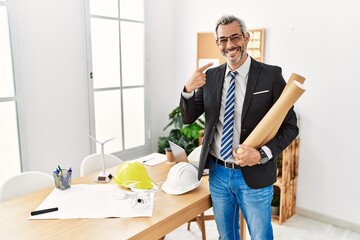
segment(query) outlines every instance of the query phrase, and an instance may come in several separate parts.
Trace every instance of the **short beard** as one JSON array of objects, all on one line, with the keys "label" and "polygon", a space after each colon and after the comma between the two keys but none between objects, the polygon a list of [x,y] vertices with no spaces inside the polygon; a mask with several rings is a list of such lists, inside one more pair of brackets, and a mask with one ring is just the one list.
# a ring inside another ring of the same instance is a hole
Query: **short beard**
[{"label": "short beard", "polygon": [[234,60],[232,60],[230,61],[226,56],[225,50],[223,53],[224,57],[225,57],[228,64],[235,64],[240,61],[241,61],[242,58],[244,53],[243,49],[240,45],[240,51],[239,49],[240,54],[238,58]]}]

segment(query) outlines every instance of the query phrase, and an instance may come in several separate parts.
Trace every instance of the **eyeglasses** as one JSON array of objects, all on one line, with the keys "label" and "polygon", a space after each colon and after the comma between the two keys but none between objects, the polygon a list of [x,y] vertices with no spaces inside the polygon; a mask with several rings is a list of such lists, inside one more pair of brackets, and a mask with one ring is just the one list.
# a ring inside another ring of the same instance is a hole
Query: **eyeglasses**
[{"label": "eyeglasses", "polygon": [[236,43],[240,41],[242,39],[243,35],[236,34],[234,35],[233,35],[229,37],[221,37],[217,39],[217,41],[219,45],[224,46],[228,43],[228,39],[232,40],[231,41],[231,42]]}]

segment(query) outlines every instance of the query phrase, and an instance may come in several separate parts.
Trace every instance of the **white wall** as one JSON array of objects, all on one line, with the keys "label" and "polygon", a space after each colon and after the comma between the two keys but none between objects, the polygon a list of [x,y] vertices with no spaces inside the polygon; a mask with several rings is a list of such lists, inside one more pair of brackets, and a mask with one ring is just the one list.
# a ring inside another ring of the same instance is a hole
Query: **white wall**
[{"label": "white wall", "polygon": [[164,132],[163,129],[169,122],[168,115],[179,103],[179,90],[174,87],[176,76],[175,56],[176,46],[174,45],[176,37],[176,30],[174,26],[175,19],[174,16],[174,6],[173,1],[163,0],[145,0],[146,6],[146,23],[147,50],[146,59],[147,63],[146,68],[147,73],[146,84],[148,91],[148,109],[152,141],[152,150],[157,152],[157,140],[159,136],[166,136],[168,131]]},{"label": "white wall", "polygon": [[[196,32],[213,31],[215,22],[222,14],[231,13],[244,19],[249,28],[265,27],[265,62],[282,66],[285,79],[294,71],[306,77],[307,90],[297,103],[295,109],[301,115],[300,124],[301,131],[300,162],[297,195],[297,205],[299,212],[322,218],[330,217],[330,221],[337,221],[360,231],[360,180],[357,175],[360,164],[357,150],[360,131],[358,123],[360,114],[358,89],[360,89],[358,59],[360,52],[360,31],[357,24],[360,20],[355,4],[345,1],[334,3],[306,0],[297,2],[256,0],[252,1],[226,0],[184,0],[180,1],[158,0],[146,0],[147,9],[146,14],[147,60],[148,110],[152,139],[152,150],[156,151],[157,136],[164,135],[163,128],[168,122],[168,113],[178,104],[180,92],[185,81],[190,77],[196,66]],[[86,134],[89,129],[84,23],[82,0],[32,0],[9,0],[11,21],[14,29],[14,47],[17,77],[23,87],[19,89],[24,105],[21,118],[25,120],[23,135],[25,139],[24,150],[24,170],[38,170],[50,173],[58,163],[65,167],[71,165],[77,174],[81,159],[90,153],[90,142]]]},{"label": "white wall", "polygon": [[82,1],[64,0],[58,1],[36,0],[32,1],[22,0],[10,0],[9,5],[9,15],[12,33],[16,81],[18,81],[17,90],[22,107],[20,111],[21,131],[23,154],[23,170],[37,170],[51,174],[58,164],[65,168],[72,166],[75,176],[78,176],[80,161],[90,153],[90,142],[87,135],[89,131],[88,88],[86,78],[86,54],[84,21]]},{"label": "white wall", "polygon": [[223,14],[233,14],[243,19],[249,28],[265,28],[265,62],[283,67],[284,78],[288,79],[292,72],[305,76],[307,90],[296,104],[295,109],[300,115],[300,160],[297,195],[298,212],[344,225],[360,230],[360,179],[358,175],[360,160],[357,151],[359,144],[360,128],[358,123],[360,114],[360,96],[358,92],[360,88],[358,58],[360,54],[360,31],[357,24],[360,18],[355,2],[339,1],[332,3],[328,1],[287,1],[283,0],[275,1],[258,0],[254,1],[225,0],[220,2],[213,0],[184,0],[176,2],[175,26],[176,30],[176,85],[179,89],[192,73],[196,65],[196,32],[213,32],[216,20]]}]

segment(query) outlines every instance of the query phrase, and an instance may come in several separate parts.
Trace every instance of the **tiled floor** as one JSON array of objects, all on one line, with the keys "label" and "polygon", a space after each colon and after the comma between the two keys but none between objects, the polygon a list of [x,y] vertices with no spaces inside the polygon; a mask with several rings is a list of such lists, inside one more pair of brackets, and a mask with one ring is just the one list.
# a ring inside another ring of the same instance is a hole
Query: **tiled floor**
[{"label": "tiled floor", "polygon": [[[360,233],[353,232],[349,230],[341,228],[298,215],[295,215],[289,219],[281,225],[273,223],[274,235],[275,240],[360,240]],[[190,232],[187,229],[187,224],[183,225],[166,236],[164,240],[176,240],[180,239],[193,240],[201,240],[201,233],[196,223],[192,223]],[[208,240],[218,240],[218,235],[214,221],[206,221],[206,234]],[[247,235],[247,240],[251,239],[249,235]]]}]

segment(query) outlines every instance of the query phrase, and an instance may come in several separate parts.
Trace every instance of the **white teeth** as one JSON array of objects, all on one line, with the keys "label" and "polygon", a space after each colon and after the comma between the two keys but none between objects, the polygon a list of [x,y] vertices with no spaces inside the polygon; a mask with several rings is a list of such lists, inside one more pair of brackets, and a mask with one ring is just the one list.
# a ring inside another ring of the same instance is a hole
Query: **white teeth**
[{"label": "white teeth", "polygon": [[228,50],[227,53],[232,54],[238,51],[236,50],[238,49],[231,49],[233,50]]}]

